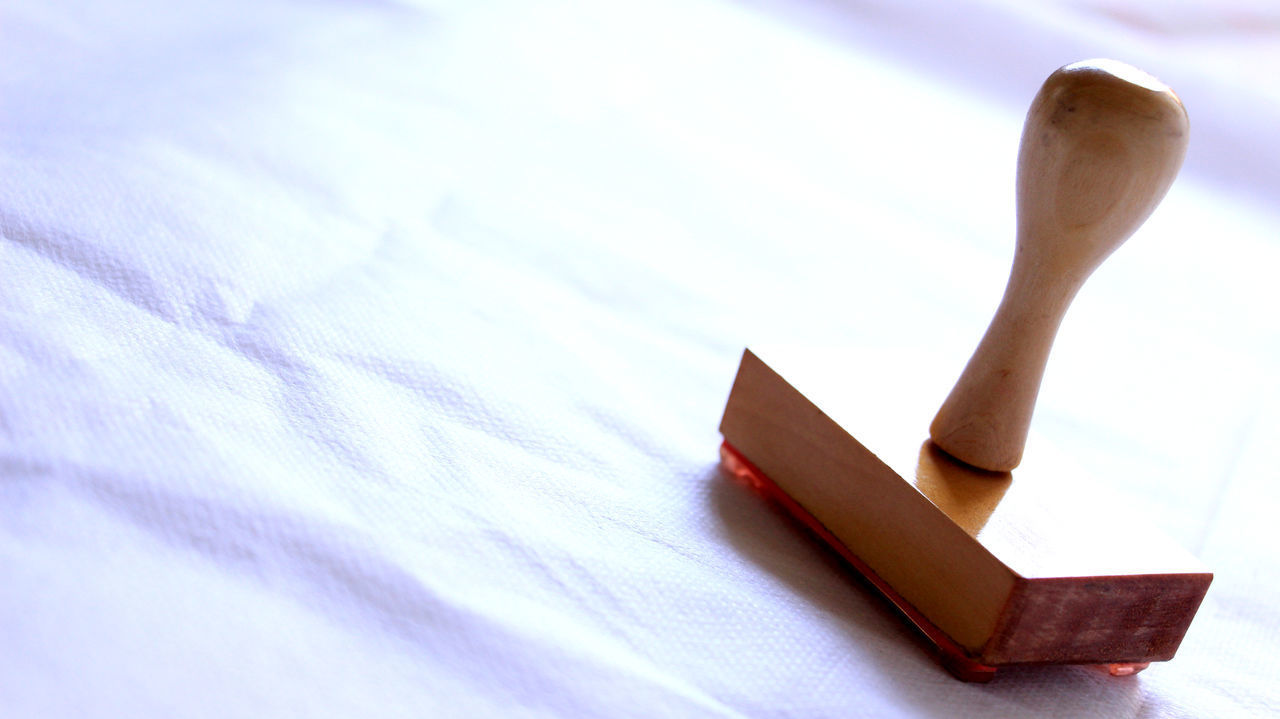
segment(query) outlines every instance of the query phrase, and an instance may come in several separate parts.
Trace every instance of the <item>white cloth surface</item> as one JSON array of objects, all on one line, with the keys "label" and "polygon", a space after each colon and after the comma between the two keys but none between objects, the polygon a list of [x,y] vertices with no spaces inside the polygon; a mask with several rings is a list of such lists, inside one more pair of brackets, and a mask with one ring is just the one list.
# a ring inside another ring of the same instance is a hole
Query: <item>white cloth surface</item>
[{"label": "white cloth surface", "polygon": [[[863,716],[1229,717],[1280,713],[1274,658],[1280,638],[1278,331],[1280,222],[1274,202],[1280,165],[1279,16],[1269,3],[1186,6],[1172,13],[1152,3],[965,4],[678,0],[647,2],[30,2],[0,7],[0,717]],[[1059,64],[1106,55],[1144,66],[1180,91],[1193,120],[1192,146],[1183,175],[1150,222],[1089,281],[1061,331],[1036,415],[1037,431],[1101,477],[1216,571],[1216,580],[1176,659],[1126,679],[1085,667],[1016,668],[983,687],[950,679],[901,621],[792,523],[716,470],[717,422],[743,345],[780,339],[919,348],[961,367],[997,303],[1012,250],[1013,170],[1023,111],[1043,78]]]}]

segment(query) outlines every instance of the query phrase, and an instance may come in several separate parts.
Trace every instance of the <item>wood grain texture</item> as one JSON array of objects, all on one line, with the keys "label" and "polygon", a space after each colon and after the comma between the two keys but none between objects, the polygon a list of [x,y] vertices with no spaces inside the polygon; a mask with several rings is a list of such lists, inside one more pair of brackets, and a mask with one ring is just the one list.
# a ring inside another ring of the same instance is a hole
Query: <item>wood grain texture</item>
[{"label": "wood grain texture", "polygon": [[954,460],[927,441],[923,429],[937,391],[936,383],[912,378],[938,376],[936,364],[916,353],[870,353],[806,348],[758,348],[745,351],[720,427],[725,438],[929,620],[983,664],[1147,662],[1171,659],[1213,578],[1198,561],[1131,511],[1033,437],[1035,452],[1015,474],[981,471]]},{"label": "wood grain texture", "polygon": [[997,471],[1009,471],[1019,464],[1049,352],[1066,309],[1089,275],[1146,220],[1169,189],[1182,163],[1188,140],[1188,117],[1179,99],[1167,86],[1138,69],[1110,60],[1094,60],[1067,66],[1050,75],[1034,99],[1025,122],[1018,162],[1016,251],[1005,294],[983,339],[929,428],[933,441],[953,456],[976,467]]}]

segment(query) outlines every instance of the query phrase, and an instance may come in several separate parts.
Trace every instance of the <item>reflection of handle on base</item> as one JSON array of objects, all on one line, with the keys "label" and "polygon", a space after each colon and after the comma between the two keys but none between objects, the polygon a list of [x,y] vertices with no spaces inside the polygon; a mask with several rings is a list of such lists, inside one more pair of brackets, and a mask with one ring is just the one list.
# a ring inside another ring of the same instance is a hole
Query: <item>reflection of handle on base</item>
[{"label": "reflection of handle on base", "polygon": [[1025,122],[1018,162],[1016,251],[1005,295],[982,341],[929,429],[934,442],[954,457],[984,470],[1007,471],[1018,466],[1050,348],[1067,307],[1091,272],[1141,225],[1163,198],[1179,170],[1187,146],[1188,120],[1181,102],[1169,88],[1144,72],[1112,60],[1092,60],[1063,67],[1050,76],[1034,99]]}]

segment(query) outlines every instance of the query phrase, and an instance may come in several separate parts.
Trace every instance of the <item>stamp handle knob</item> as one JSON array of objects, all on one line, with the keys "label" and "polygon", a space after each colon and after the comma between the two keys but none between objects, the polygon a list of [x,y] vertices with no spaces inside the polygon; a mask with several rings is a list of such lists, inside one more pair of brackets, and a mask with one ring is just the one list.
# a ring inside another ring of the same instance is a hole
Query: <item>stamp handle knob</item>
[{"label": "stamp handle knob", "polygon": [[993,471],[1009,471],[1018,465],[1051,346],[1066,309],[1089,275],[1146,220],[1170,188],[1185,155],[1189,125],[1183,104],[1170,88],[1145,72],[1113,60],[1092,60],[1061,67],[1047,79],[1032,103],[1025,122],[1018,159],[1016,252],[1005,293],[987,332],[929,428],[932,439],[944,451],[967,464]]}]

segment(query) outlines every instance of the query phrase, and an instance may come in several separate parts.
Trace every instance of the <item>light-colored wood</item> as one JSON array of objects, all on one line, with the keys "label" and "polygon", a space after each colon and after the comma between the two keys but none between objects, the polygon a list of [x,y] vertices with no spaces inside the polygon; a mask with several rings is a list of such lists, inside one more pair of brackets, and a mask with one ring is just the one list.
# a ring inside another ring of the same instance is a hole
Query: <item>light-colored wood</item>
[{"label": "light-colored wood", "polygon": [[932,406],[944,387],[929,378],[942,376],[935,362],[917,352],[880,354],[801,348],[754,348],[745,352],[720,426],[726,440],[815,518],[927,619],[983,664],[1148,662],[1171,659],[1212,578],[1196,560],[1089,479],[1033,436],[1027,462],[1014,473],[984,472],[955,461],[928,442],[924,428]]},{"label": "light-colored wood", "polygon": [[1050,348],[1067,307],[1090,273],[1144,222],[1171,186],[1186,153],[1188,118],[1179,98],[1163,83],[1135,68],[1111,60],[1093,60],[1067,66],[1051,74],[1034,100],[1025,122],[1018,163],[1016,252],[1005,295],[981,343],[931,424],[930,433],[935,443],[956,458],[980,468],[1003,472],[1018,467]]},{"label": "light-colored wood", "polygon": [[1112,61],[1091,61],[1061,68],[1047,80],[1028,112],[1018,164],[1018,236],[1013,266],[1003,300],[979,347],[924,436],[924,422],[944,388],[934,382],[946,374],[918,351],[884,357],[816,350],[746,350],[720,426],[735,455],[784,494],[790,510],[830,541],[930,635],[944,634],[967,658],[986,668],[1020,663],[1094,663],[1136,665],[1172,658],[1213,577],[1200,563],[1042,444],[1021,464],[1034,404],[1053,338],[1069,303],[1092,271],[1146,219],[1171,185],[1186,151],[1187,113],[1170,89],[1142,72]]}]

